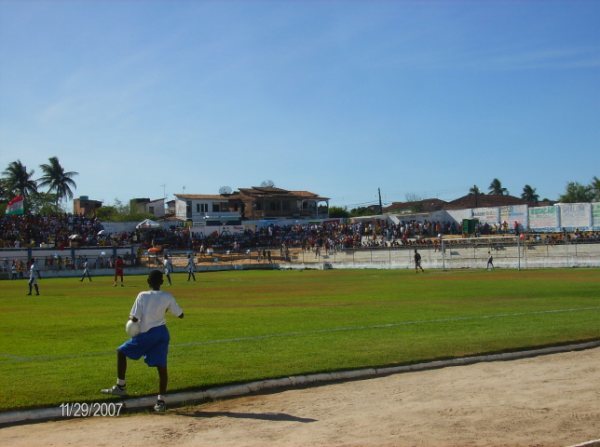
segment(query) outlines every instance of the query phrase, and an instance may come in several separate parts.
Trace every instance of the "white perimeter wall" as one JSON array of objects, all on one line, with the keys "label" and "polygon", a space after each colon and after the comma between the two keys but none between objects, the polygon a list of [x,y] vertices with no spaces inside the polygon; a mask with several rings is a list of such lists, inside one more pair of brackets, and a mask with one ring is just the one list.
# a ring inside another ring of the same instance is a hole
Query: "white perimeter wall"
[{"label": "white perimeter wall", "polygon": [[[444,221],[453,220],[460,225],[463,219],[477,218],[481,223],[486,223],[490,225],[499,224],[506,221],[512,229],[514,222],[518,222],[521,226],[536,231],[561,231],[565,229],[571,231],[578,229],[583,231],[600,230],[600,203],[586,203],[564,204],[560,203],[553,206],[531,207],[524,205],[516,205],[510,206],[477,208],[458,210],[448,210],[406,215],[394,215],[394,220],[407,221],[415,220]],[[373,218],[381,218],[381,216],[373,216]]]}]

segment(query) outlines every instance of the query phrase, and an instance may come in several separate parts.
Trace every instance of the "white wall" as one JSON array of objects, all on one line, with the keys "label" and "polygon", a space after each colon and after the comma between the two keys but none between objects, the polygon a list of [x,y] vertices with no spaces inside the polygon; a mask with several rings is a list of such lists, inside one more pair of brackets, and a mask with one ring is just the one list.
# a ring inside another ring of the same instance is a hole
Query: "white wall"
[{"label": "white wall", "polygon": [[[515,220],[524,227],[536,231],[560,231],[564,228],[570,230],[578,229],[583,231],[600,230],[600,203],[586,203],[564,204],[560,203],[553,206],[535,207],[529,207],[525,205],[518,205],[498,207],[491,207],[455,210],[448,210],[407,215],[395,215],[399,220],[436,221],[444,221],[453,220],[460,225],[463,219],[477,218],[482,223],[493,225],[506,221],[511,229]],[[374,220],[383,216],[372,216]]]},{"label": "white wall", "polygon": [[560,203],[558,206],[560,210],[560,226],[567,229],[576,229],[574,228],[584,229],[592,226],[591,203],[573,203],[566,204]]}]

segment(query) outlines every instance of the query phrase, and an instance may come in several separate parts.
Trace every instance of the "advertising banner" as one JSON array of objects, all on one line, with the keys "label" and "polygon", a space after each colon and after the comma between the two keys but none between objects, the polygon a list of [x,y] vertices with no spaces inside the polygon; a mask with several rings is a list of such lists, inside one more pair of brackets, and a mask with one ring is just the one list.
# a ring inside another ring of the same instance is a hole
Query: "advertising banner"
[{"label": "advertising banner", "polygon": [[481,225],[486,223],[492,225],[500,223],[500,217],[499,208],[493,207],[494,208],[474,208],[472,218],[478,219]]},{"label": "advertising banner", "polygon": [[600,229],[600,203],[593,203],[591,204],[592,208],[592,226],[596,229]]},{"label": "advertising banner", "polygon": [[570,203],[568,204],[559,204],[560,210],[560,227],[568,229],[587,229],[591,227],[591,203]]},{"label": "advertising banner", "polygon": [[506,221],[512,228],[514,222],[518,222],[522,227],[527,228],[528,224],[528,205],[513,205],[511,206],[506,206],[500,207],[500,218],[502,222]]},{"label": "advertising banner", "polygon": [[539,207],[529,208],[529,227],[533,230],[558,230],[559,226],[559,209],[555,206],[545,206]]},{"label": "advertising banner", "polygon": [[457,223],[462,223],[463,219],[470,219],[473,217],[471,209],[463,209],[461,210],[446,210],[446,212],[450,219],[452,219]]}]

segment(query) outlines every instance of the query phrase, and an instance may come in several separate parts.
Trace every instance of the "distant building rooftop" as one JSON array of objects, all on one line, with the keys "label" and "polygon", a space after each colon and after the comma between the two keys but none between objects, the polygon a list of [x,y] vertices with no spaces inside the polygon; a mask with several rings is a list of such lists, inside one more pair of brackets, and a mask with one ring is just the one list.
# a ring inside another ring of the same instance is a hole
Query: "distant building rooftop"
[{"label": "distant building rooftop", "polygon": [[492,207],[515,205],[526,205],[528,202],[520,198],[508,195],[475,194],[471,193],[447,203],[443,209],[453,210],[473,208]]},{"label": "distant building rooftop", "polygon": [[409,202],[394,202],[389,206],[384,208],[383,211],[387,213],[407,214],[417,212],[431,212],[443,209],[447,202],[436,198],[423,199],[425,200]]}]

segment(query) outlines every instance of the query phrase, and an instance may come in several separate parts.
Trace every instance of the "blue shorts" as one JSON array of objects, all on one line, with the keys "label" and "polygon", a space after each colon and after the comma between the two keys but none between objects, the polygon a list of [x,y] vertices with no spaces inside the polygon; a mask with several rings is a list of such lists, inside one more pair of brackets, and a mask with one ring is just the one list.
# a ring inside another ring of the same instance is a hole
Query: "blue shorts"
[{"label": "blue shorts", "polygon": [[153,328],[146,332],[137,335],[127,341],[116,349],[133,360],[137,360],[143,356],[146,364],[151,367],[166,367],[170,335],[165,324]]}]

